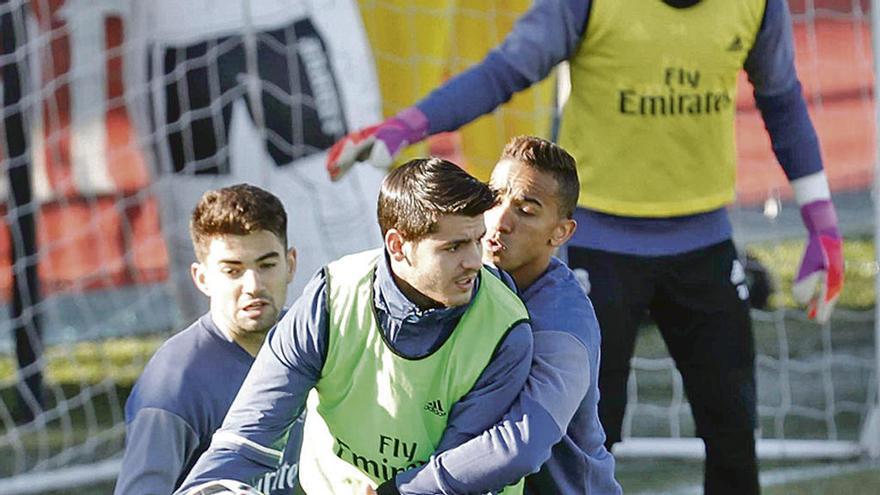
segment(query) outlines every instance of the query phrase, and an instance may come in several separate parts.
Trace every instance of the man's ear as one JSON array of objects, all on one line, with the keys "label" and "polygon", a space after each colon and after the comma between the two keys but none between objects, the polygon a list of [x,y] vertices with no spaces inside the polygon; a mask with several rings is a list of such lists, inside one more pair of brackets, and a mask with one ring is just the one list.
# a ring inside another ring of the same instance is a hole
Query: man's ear
[{"label": "man's ear", "polygon": [[286,254],[288,267],[287,284],[291,283],[294,277],[296,269],[297,257],[297,253],[295,248],[291,247]]},{"label": "man's ear", "polygon": [[206,279],[206,268],[201,262],[195,262],[191,264],[191,276],[196,287],[204,294],[209,297],[211,297],[209,286]]},{"label": "man's ear", "polygon": [[557,248],[561,246],[570,239],[576,230],[577,224],[574,219],[564,218],[559,221],[552,232],[551,237],[549,241],[550,245]]},{"label": "man's ear", "polygon": [[406,258],[406,254],[404,251],[405,240],[402,233],[393,228],[392,228],[387,230],[384,239],[386,249],[391,259],[398,262],[403,262]]}]

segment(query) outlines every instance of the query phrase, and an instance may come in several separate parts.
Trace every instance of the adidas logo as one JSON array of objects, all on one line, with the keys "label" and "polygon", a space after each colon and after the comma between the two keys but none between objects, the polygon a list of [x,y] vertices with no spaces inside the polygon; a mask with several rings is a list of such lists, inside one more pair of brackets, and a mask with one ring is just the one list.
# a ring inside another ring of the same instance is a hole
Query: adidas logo
[{"label": "adidas logo", "polygon": [[444,410],[441,402],[438,398],[437,400],[431,401],[425,404],[424,409],[440,417],[444,416],[447,414]]},{"label": "adidas logo", "polygon": [[743,49],[743,43],[741,38],[738,34],[733,40],[729,46],[728,45],[727,51],[731,51],[731,52],[744,50]]}]

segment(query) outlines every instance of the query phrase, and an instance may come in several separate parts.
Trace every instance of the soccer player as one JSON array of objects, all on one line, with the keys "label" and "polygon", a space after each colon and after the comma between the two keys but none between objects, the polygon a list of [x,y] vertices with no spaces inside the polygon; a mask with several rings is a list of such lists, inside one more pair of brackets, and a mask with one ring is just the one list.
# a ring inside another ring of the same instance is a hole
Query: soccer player
[{"label": "soccer player", "polygon": [[363,493],[366,487],[391,479],[395,474],[426,462],[438,446],[456,446],[495,424],[510,406],[526,382],[532,353],[532,337],[525,307],[513,291],[481,264],[481,242],[486,230],[482,214],[496,203],[493,190],[448,161],[433,158],[413,160],[390,173],[383,182],[378,201],[378,216],[385,248],[344,257],[319,272],[270,335],[210,447],[195,466],[182,489],[219,477],[246,480],[270,469],[278,463],[278,446],[293,420],[300,415],[310,390],[316,391],[316,414],[309,410],[307,424],[319,419],[329,435],[306,442],[315,455],[303,455],[299,478],[306,493]]},{"label": "soccer player", "polygon": [[525,494],[618,494],[622,491],[614,476],[614,459],[604,446],[605,434],[598,417],[599,326],[591,305],[573,272],[553,254],[574,234],[576,223],[572,218],[578,197],[578,177],[574,159],[560,147],[541,138],[522,136],[510,140],[491,176],[491,185],[499,195],[499,202],[486,215],[487,234],[484,240],[484,260],[504,270],[512,276],[529,313],[534,334],[534,355],[528,381],[517,400],[501,421],[485,433],[459,447],[434,455],[425,466],[403,473],[379,487],[378,494],[410,493],[410,486],[419,486],[422,493],[483,493],[494,490],[535,471],[525,479]]},{"label": "soccer player", "polygon": [[[296,251],[288,246],[286,235],[287,217],[281,201],[269,192],[246,183],[205,192],[192,213],[190,227],[197,262],[191,266],[192,281],[210,300],[210,310],[189,327],[166,341],[149,361],[126,403],[126,447],[115,493],[121,495],[170,493],[182,482],[197,459],[208,447],[212,435],[224,418],[270,328],[277,322],[296,266]],[[270,479],[247,479],[264,492],[278,495],[291,493],[296,484],[296,459],[301,437],[296,430],[288,443],[293,461],[283,460]]]},{"label": "soccer player", "polygon": [[776,156],[793,188],[809,237],[794,287],[795,297],[809,304],[809,316],[826,321],[843,285],[842,243],[815,133],[795,70],[790,15],[786,0],[537,0],[504,41],[480,63],[453,78],[423,100],[380,125],[350,135],[330,149],[328,171],[337,177],[362,156],[376,164],[387,163],[402,147],[434,133],[453,130],[500,105],[518,91],[545,77],[561,61],[570,63],[572,90],[562,117],[559,142],[577,158],[581,188],[575,219],[580,227],[567,248],[569,264],[588,281],[602,334],[599,411],[609,447],[621,440],[627,381],[638,325],[646,311],[654,318],[683,379],[699,437],[706,443],[705,492],[753,494],[759,491],[755,451],[756,401],[754,348],[744,271],[736,256],[726,205],[733,200],[735,172],[734,125],[737,72],[746,69]]}]

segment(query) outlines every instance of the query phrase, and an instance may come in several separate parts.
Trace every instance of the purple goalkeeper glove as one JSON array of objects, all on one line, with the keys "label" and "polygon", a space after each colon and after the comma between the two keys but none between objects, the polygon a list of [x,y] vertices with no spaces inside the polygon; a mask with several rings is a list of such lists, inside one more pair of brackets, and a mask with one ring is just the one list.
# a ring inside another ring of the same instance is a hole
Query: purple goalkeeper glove
[{"label": "purple goalkeeper glove", "polygon": [[329,152],[326,165],[327,170],[332,180],[337,180],[358,161],[366,161],[377,167],[386,169],[390,167],[397,154],[405,147],[420,141],[427,136],[428,126],[428,119],[417,107],[411,107],[402,111],[395,116],[377,125],[360,130],[349,134],[333,145]]},{"label": "purple goalkeeper glove", "polygon": [[837,217],[833,205],[829,199],[820,199],[801,206],[801,216],[809,234],[806,247],[792,290],[795,299],[801,303],[808,304],[808,317],[821,323],[827,321],[842,289],[844,281],[844,265],[842,249],[842,241],[838,227]]}]

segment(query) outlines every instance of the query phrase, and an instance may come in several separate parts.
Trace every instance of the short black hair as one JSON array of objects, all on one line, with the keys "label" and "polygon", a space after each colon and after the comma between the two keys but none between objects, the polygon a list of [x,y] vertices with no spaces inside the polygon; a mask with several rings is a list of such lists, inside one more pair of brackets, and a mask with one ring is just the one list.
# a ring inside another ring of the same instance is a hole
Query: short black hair
[{"label": "short black hair", "polygon": [[416,158],[391,171],[383,182],[379,195],[377,211],[379,223],[383,236],[391,228],[398,230],[406,240],[416,241],[436,231],[438,218],[442,215],[460,215],[472,217],[483,213],[495,205],[496,197],[492,189],[487,185],[469,174],[456,164],[439,158]]}]

